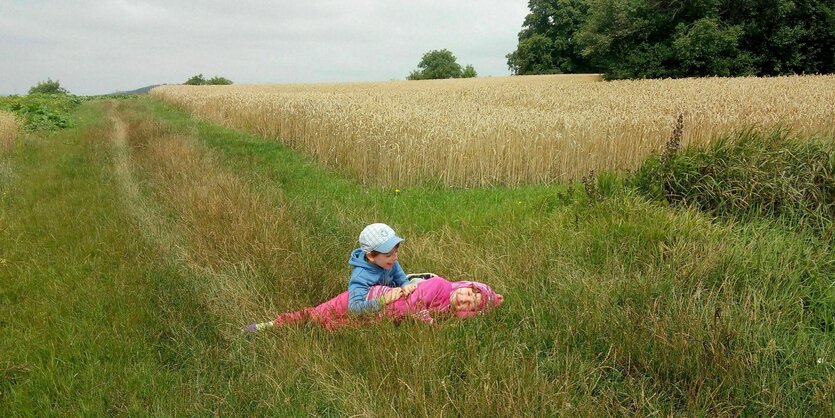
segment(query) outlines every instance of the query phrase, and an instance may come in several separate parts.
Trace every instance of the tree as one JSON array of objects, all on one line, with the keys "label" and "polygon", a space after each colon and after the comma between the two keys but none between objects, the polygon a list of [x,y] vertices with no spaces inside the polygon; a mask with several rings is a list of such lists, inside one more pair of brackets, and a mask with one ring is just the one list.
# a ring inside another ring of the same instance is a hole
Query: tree
[{"label": "tree", "polygon": [[670,39],[675,26],[662,7],[649,0],[596,0],[589,3],[587,20],[577,34],[577,41],[582,50],[582,55],[605,70],[605,77],[609,79],[636,78],[654,78],[670,76],[669,69],[673,67]]},{"label": "tree", "polygon": [[558,73],[579,73],[596,72],[597,70],[587,58],[582,55],[576,40],[576,33],[585,22],[588,10],[588,0],[530,0],[528,6],[531,12],[525,18],[522,29],[518,36],[519,42],[516,50],[506,56],[508,66],[513,73],[518,75]]},{"label": "tree", "polygon": [[835,73],[835,8],[830,0],[739,0],[726,3],[723,8],[723,20],[730,25],[738,25],[743,28],[739,46],[751,54],[757,73],[761,75],[773,75],[797,73]]},{"label": "tree", "polygon": [[62,88],[58,80],[52,80],[48,78],[48,80],[39,82],[28,91],[28,94],[53,94],[68,95],[69,93],[66,89]]},{"label": "tree", "polygon": [[553,41],[544,35],[536,33],[522,40],[521,36],[516,50],[512,53],[507,55],[508,65],[513,74],[520,75],[557,73],[564,72],[553,63],[552,52]]},{"label": "tree", "polygon": [[720,0],[677,0],[665,2],[657,2],[646,0],[597,0],[589,2],[588,19],[576,36],[583,55],[605,69],[605,77],[609,79],[677,77],[715,75],[731,76],[750,73],[750,57],[738,48],[740,34],[739,28],[723,24],[720,20]]},{"label": "tree", "polygon": [[220,76],[216,76],[206,81],[205,84],[210,85],[230,85],[234,83],[230,80]]},{"label": "tree", "polygon": [[607,79],[705,76],[774,75],[801,73],[835,73],[835,8],[829,0],[528,0],[529,13],[525,18],[516,50],[506,56],[509,69],[517,75],[550,73],[603,72]]},{"label": "tree", "polygon": [[406,79],[413,80],[438,79],[469,77],[476,77],[476,71],[470,64],[464,69],[458,64],[455,56],[446,48],[441,50],[433,50],[424,54],[418,65],[418,69],[412,71]]},{"label": "tree", "polygon": [[835,13],[830,0],[674,0],[662,2],[653,0],[589,0],[588,14],[576,37],[583,56],[603,68],[607,79],[703,76],[710,75],[730,76],[747,75],[774,75],[798,73],[835,73]]},{"label": "tree", "polygon": [[184,84],[187,85],[230,85],[234,83],[225,77],[217,76],[211,78],[207,80],[204,77],[202,73],[189,78]]},{"label": "tree", "polygon": [[689,25],[679,24],[673,39],[671,51],[678,63],[674,72],[683,76],[726,76],[748,74],[754,73],[753,60],[749,53],[739,50],[739,40],[742,34],[742,26],[732,26],[722,25],[716,18],[702,18]]},{"label": "tree", "polygon": [[205,85],[206,81],[202,73],[189,78],[184,84],[187,85]]}]

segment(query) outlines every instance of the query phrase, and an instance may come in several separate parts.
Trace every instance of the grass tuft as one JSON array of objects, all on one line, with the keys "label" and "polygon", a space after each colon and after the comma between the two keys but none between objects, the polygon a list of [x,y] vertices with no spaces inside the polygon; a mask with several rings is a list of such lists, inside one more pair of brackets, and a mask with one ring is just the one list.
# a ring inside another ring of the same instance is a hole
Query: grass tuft
[{"label": "grass tuft", "polygon": [[831,241],[835,235],[835,164],[835,151],[831,138],[820,138],[813,140],[800,140],[783,129],[768,135],[747,132],[735,137],[723,137],[705,150],[692,149],[647,160],[636,174],[635,186],[644,194],[655,199],[662,199],[676,206],[691,206],[716,216],[746,221],[761,218],[771,219],[786,223],[789,227],[808,228],[825,241]]}]

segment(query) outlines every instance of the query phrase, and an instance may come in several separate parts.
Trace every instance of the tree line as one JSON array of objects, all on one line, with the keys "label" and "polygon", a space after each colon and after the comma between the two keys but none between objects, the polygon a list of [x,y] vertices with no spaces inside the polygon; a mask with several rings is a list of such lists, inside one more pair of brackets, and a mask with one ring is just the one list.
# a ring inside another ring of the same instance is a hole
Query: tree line
[{"label": "tree line", "polygon": [[810,73],[835,73],[835,5],[829,0],[529,0],[530,13],[525,18],[516,50],[506,56],[509,69],[516,75],[559,73],[602,73],[608,79],[754,75],[763,76]]}]

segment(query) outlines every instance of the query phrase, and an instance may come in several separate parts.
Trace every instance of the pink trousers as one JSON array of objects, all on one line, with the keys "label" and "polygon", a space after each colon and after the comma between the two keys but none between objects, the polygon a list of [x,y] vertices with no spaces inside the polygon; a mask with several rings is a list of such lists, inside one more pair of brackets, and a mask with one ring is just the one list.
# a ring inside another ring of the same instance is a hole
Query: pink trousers
[{"label": "pink trousers", "polygon": [[356,320],[348,316],[348,292],[346,291],[321,304],[314,307],[309,307],[296,311],[279,314],[274,321],[275,327],[304,323],[314,323],[319,324],[328,329],[332,329],[347,325]]}]

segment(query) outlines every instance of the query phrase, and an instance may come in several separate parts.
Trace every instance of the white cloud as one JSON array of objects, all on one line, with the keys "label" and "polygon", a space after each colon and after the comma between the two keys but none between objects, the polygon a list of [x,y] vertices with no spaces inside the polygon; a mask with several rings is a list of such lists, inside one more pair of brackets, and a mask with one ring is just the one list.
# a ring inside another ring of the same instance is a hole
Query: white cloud
[{"label": "white cloud", "polygon": [[197,73],[226,76],[237,83],[267,82],[282,83],[403,79],[416,65],[423,53],[433,49],[447,48],[455,54],[462,65],[473,64],[481,76],[508,74],[505,56],[515,48],[517,35],[527,11],[527,1],[490,0],[469,2],[458,0],[273,1],[257,0],[234,2],[214,0],[193,1],[127,0],[42,1],[0,0],[0,94],[23,94],[38,81],[50,78],[60,80],[62,85],[76,94],[99,94],[168,82],[180,82]]}]

